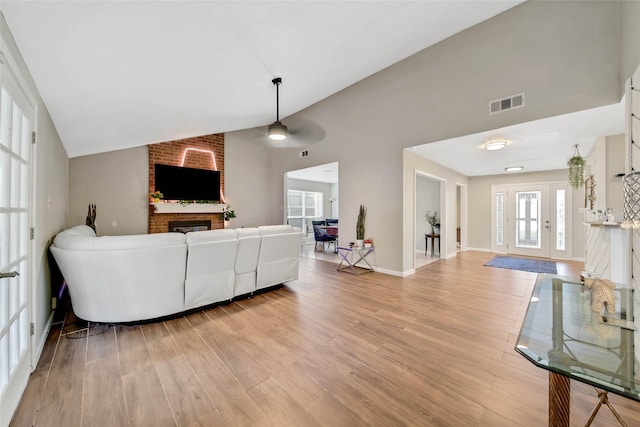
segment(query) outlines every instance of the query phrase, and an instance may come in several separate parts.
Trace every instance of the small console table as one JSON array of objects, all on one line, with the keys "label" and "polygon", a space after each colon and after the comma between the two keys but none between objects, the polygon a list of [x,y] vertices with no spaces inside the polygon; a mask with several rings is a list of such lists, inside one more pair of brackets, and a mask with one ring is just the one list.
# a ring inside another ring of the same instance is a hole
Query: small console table
[{"label": "small console table", "polygon": [[425,234],[425,257],[427,254],[427,249],[429,245],[429,240],[431,240],[431,255],[433,258],[434,254],[435,241],[437,238],[438,242],[438,255],[440,252],[440,234]]},{"label": "small console table", "polygon": [[579,279],[545,274],[540,274],[537,279],[517,341],[515,350],[537,366],[549,371],[549,427],[570,427],[570,379],[591,385],[595,388],[599,399],[594,408],[586,425],[590,425],[602,405],[607,405],[622,426],[626,424],[608,401],[607,394],[614,393],[640,402],[640,364],[634,351],[635,327],[633,320],[634,306],[633,289],[621,287],[615,288],[616,312],[604,314],[591,310],[591,291],[580,284]]},{"label": "small console table", "polygon": [[[357,275],[363,274],[374,270],[370,263],[366,259],[366,257],[373,253],[375,248],[372,246],[368,248],[363,248],[337,247],[337,251],[341,259],[340,263],[337,268],[337,271],[342,271]],[[367,266],[361,265],[356,265],[363,262]]]}]

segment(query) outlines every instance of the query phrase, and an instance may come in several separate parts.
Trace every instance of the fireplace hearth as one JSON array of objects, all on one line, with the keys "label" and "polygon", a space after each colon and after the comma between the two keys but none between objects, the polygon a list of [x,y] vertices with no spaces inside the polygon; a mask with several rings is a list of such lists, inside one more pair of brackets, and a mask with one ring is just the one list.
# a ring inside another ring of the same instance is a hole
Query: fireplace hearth
[{"label": "fireplace hearth", "polygon": [[189,232],[198,231],[211,230],[211,220],[192,220],[188,221],[169,221],[168,224],[169,232],[178,232],[185,233]]}]

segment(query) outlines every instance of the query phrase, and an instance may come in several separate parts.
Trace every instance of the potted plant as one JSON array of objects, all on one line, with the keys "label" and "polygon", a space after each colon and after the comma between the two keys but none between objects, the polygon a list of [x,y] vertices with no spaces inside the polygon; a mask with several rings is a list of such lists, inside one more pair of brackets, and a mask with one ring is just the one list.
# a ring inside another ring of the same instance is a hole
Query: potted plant
[{"label": "potted plant", "polygon": [[162,198],[164,197],[162,193],[160,191],[156,191],[149,194],[150,202],[155,203],[159,203]]},{"label": "potted plant", "polygon": [[364,205],[360,205],[359,212],[357,219],[356,226],[356,239],[358,248],[362,248],[364,239],[365,231],[366,209]]},{"label": "potted plant", "polygon": [[569,182],[571,186],[575,189],[580,188],[584,184],[584,180],[586,161],[580,154],[578,148],[577,144],[574,146],[575,150],[574,155],[568,160],[567,165],[569,168]]},{"label": "potted plant", "polygon": [[224,207],[223,212],[223,217],[224,221],[228,221],[232,218],[236,218],[236,214],[234,210],[232,210],[230,205],[228,204]]},{"label": "potted plant", "polygon": [[434,235],[436,234],[436,229],[440,227],[440,222],[437,210],[432,214],[431,215],[431,211],[427,211],[425,215],[425,219],[427,223],[431,226],[431,234]]}]

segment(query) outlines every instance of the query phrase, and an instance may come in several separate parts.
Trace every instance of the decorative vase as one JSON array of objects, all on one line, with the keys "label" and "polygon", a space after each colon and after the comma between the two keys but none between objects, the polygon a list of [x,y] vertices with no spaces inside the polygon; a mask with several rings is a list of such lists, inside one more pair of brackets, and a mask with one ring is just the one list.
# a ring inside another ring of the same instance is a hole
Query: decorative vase
[{"label": "decorative vase", "polygon": [[364,240],[362,239],[357,239],[356,242],[356,247],[359,248],[363,248],[364,246]]},{"label": "decorative vase", "polygon": [[158,198],[154,198],[154,203],[160,203],[160,199]]}]

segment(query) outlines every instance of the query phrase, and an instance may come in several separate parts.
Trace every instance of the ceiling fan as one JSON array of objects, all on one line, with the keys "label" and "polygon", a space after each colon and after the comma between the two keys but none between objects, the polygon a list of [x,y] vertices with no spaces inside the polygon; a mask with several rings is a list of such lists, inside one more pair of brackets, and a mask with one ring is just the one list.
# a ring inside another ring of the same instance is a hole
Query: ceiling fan
[{"label": "ceiling fan", "polygon": [[324,130],[314,122],[298,117],[291,117],[287,119],[289,126],[284,125],[280,120],[279,115],[279,87],[282,82],[282,77],[276,77],[271,81],[276,87],[276,121],[268,126],[268,143],[273,147],[298,147],[316,143],[322,141],[326,134]]}]

